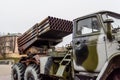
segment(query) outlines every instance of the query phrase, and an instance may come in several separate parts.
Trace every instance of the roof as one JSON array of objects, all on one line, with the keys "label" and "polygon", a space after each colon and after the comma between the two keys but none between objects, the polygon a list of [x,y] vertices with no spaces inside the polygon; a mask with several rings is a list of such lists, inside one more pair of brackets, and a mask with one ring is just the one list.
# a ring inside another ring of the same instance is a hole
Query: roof
[{"label": "roof", "polygon": [[73,20],[78,20],[78,19],[86,17],[91,15],[102,14],[108,13],[111,14],[120,16],[120,14],[118,13],[117,13],[110,11],[103,11],[105,10],[94,13],[90,14],[80,17],[79,17]]}]

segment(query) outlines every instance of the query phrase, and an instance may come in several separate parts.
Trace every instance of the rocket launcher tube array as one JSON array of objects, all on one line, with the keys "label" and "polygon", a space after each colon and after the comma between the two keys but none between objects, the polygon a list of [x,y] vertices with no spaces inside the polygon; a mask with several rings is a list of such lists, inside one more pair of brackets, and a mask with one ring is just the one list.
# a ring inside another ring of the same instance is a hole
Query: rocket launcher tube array
[{"label": "rocket launcher tube array", "polygon": [[44,20],[39,23],[36,24],[28,30],[21,36],[18,38],[18,47],[21,52],[22,49],[22,52],[32,45],[34,45],[35,42],[39,40],[38,39],[44,40],[48,39],[48,41],[52,39],[54,43],[55,42],[58,40],[59,40],[68,35],[71,33],[72,33],[72,25],[73,27],[72,21],[70,21],[66,20],[53,17],[48,16],[48,17],[44,19]]}]

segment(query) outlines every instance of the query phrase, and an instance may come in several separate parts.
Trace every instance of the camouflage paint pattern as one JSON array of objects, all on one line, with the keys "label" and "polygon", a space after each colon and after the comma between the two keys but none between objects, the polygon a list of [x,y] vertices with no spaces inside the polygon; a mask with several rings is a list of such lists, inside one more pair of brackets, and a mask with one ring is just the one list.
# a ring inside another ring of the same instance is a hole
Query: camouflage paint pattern
[{"label": "camouflage paint pattern", "polygon": [[89,53],[87,59],[83,62],[82,66],[88,71],[93,71],[97,68],[98,62],[98,58],[97,51],[96,47],[97,49],[96,45],[97,47],[97,36],[93,36],[91,37],[90,38],[88,44],[88,49]]},{"label": "camouflage paint pattern", "polygon": [[[99,13],[90,15],[75,19],[74,21],[73,36],[73,65],[75,70],[78,71],[85,71],[100,72],[106,61],[114,54],[120,51],[120,45],[119,47],[120,41],[120,36],[118,36],[120,33],[120,29],[118,32],[114,33],[112,33],[111,26],[108,22],[107,24],[109,25],[106,26],[102,18],[103,17],[99,15],[104,13],[108,13],[113,14],[118,16],[119,15],[111,12],[101,12]],[[76,33],[77,28],[76,28],[78,21],[93,17],[93,15],[97,17],[97,18],[100,23],[99,22],[100,29],[99,34],[95,33],[91,33],[83,35],[79,34]],[[79,45],[77,44],[78,42],[79,44]]]}]

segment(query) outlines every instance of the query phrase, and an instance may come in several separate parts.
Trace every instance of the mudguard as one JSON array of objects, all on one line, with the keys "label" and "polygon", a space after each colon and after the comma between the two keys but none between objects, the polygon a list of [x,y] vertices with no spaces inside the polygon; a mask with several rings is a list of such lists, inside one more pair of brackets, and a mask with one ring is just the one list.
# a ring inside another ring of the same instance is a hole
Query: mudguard
[{"label": "mudguard", "polygon": [[113,54],[106,62],[98,76],[96,80],[106,80],[108,76],[109,76],[112,71],[114,71],[114,69],[120,68],[120,63],[119,65],[120,59],[120,52]]}]

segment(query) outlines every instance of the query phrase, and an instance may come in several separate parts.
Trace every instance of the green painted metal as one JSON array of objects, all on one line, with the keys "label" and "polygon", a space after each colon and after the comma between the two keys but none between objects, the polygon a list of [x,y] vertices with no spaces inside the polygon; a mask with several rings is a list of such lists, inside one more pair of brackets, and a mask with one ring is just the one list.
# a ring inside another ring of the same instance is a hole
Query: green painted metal
[{"label": "green painted metal", "polygon": [[63,74],[65,70],[66,66],[67,65],[60,65],[56,74],[56,76],[63,77]]},{"label": "green painted metal", "polygon": [[59,64],[58,71],[57,69],[56,76],[63,77],[65,79],[68,74],[66,71],[66,69],[70,63],[71,61],[71,55],[69,51],[68,52],[63,58]]}]

